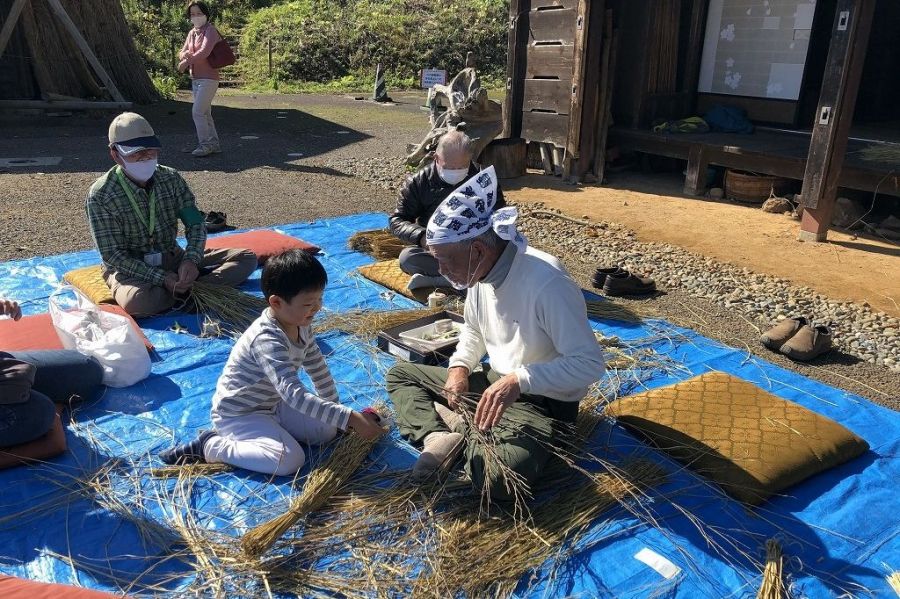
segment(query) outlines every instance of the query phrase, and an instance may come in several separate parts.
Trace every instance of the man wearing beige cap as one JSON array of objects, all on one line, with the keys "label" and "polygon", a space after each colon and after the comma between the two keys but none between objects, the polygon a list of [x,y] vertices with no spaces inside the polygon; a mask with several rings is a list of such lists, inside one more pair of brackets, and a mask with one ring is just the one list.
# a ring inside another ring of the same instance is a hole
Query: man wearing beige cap
[{"label": "man wearing beige cap", "polygon": [[[102,259],[105,278],[117,303],[133,316],[148,316],[170,309],[180,296],[188,292],[195,280],[230,286],[241,284],[257,266],[256,256],[251,252],[239,249],[205,250],[206,231],[203,217],[196,206],[193,193],[177,171],[157,164],[161,145],[149,123],[139,114],[126,112],[116,116],[109,128],[109,153],[116,165],[94,183],[88,192],[86,208],[92,235]],[[184,224],[187,246],[184,250],[176,242],[179,220]]]}]

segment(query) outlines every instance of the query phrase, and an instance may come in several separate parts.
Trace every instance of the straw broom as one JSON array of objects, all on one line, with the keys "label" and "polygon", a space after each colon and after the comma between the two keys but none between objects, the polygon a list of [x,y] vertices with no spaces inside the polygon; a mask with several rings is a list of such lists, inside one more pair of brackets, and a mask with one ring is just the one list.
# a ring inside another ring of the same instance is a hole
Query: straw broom
[{"label": "straw broom", "polygon": [[762,583],[757,595],[757,599],[784,599],[788,597],[783,580],[783,562],[781,546],[775,539],[769,539],[766,543],[766,564],[764,569]]},{"label": "straw broom", "polygon": [[258,297],[228,286],[211,284],[197,281],[193,284],[190,293],[189,300],[198,313],[203,315],[207,320],[218,324],[221,330],[231,335],[238,336],[242,333],[257,319],[268,304],[264,298]]},{"label": "straw broom", "polygon": [[355,233],[348,240],[348,247],[353,250],[362,252],[370,255],[380,260],[386,260],[398,258],[401,252],[408,245],[387,230],[369,230]]},{"label": "straw broom", "polygon": [[[377,441],[363,439],[352,431],[341,438],[330,455],[324,463],[311,471],[307,477],[301,494],[294,499],[289,509],[286,513],[256,527],[247,532],[242,538],[241,545],[247,555],[257,557],[268,551],[280,537],[303,517],[321,508],[350,477],[359,467]],[[387,414],[387,408],[383,404],[376,407],[376,411],[383,420]]]}]

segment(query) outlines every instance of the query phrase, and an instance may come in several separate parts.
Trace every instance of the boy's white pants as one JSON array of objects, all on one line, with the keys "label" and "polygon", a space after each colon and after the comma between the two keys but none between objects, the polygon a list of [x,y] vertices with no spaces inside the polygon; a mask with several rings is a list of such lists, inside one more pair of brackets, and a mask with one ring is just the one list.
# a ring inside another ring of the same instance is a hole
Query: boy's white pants
[{"label": "boy's white pants", "polygon": [[336,436],[337,428],[303,414],[280,401],[274,414],[256,414],[227,418],[213,417],[216,433],[205,442],[204,451],[206,461],[212,463],[224,463],[257,472],[282,476],[291,475],[298,471],[305,462],[305,453],[299,442],[316,445],[328,442]]}]

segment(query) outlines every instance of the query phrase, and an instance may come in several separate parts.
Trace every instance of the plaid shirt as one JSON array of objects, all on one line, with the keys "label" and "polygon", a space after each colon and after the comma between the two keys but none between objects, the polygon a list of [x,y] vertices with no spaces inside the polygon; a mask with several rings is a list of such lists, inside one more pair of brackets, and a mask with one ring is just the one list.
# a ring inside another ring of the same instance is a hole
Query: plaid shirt
[{"label": "plaid shirt", "polygon": [[[134,210],[116,175],[117,165],[96,181],[88,192],[86,207],[91,233],[106,268],[157,285],[163,285],[167,272],[161,268],[149,266],[143,260],[144,255],[156,251],[166,252],[178,250],[177,238],[179,218],[184,223],[187,246],[184,258],[199,265],[203,256],[206,237],[205,225],[196,207],[194,195],[180,174],[172,168],[159,165],[151,181],[150,189],[156,194],[156,212],[155,243],[151,245],[147,230]],[[132,182],[123,174],[124,181],[129,187],[144,219],[149,215],[149,193]]]}]

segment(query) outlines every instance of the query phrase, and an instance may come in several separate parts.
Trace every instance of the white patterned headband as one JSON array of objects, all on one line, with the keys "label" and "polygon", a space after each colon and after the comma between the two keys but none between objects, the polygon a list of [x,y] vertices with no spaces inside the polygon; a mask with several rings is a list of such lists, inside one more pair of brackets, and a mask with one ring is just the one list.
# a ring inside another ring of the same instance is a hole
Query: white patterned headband
[{"label": "white patterned headband", "polygon": [[515,228],[519,212],[511,206],[494,211],[497,198],[497,177],[493,166],[489,166],[464,182],[439,205],[430,219],[426,231],[426,240],[429,245],[456,243],[476,237],[492,228],[501,239],[513,242],[521,250],[527,246],[527,239]]}]

